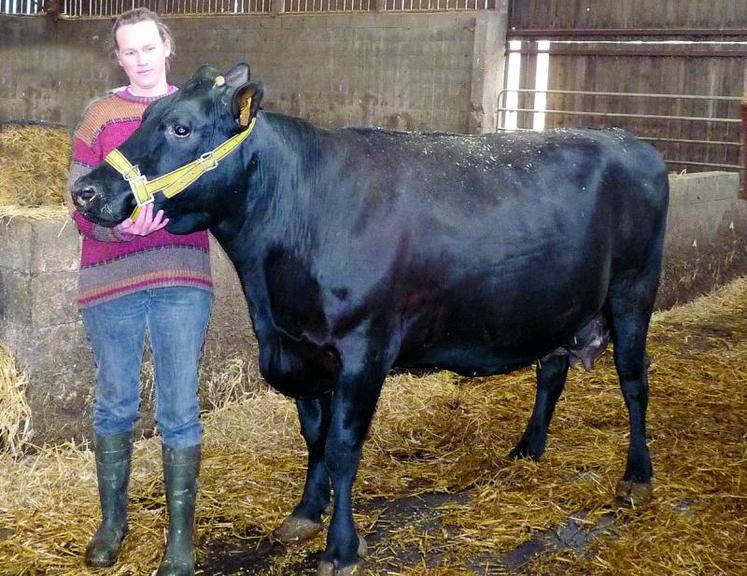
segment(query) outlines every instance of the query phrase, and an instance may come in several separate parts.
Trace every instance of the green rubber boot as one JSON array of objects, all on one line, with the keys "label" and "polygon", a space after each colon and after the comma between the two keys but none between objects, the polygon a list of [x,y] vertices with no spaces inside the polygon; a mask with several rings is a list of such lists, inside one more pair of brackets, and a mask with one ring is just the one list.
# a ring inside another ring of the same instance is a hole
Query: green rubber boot
[{"label": "green rubber boot", "polygon": [[132,449],[132,432],[112,436],[95,438],[95,451],[98,487],[102,516],[102,521],[96,533],[87,546],[85,556],[85,564],[90,567],[108,567],[116,562],[123,539],[127,532],[127,508],[128,500],[127,493],[129,480]]},{"label": "green rubber boot", "polygon": [[163,444],[162,452],[169,523],[167,547],[156,576],[191,576],[195,574],[195,556],[193,540],[196,497],[201,453],[201,447],[198,445],[182,449],[171,449]]}]

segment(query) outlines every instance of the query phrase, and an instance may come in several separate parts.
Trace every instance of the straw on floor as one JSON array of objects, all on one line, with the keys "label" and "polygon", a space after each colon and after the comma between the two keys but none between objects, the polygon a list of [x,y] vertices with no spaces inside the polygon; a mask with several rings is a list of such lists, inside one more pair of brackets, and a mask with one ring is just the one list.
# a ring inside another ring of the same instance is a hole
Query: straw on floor
[{"label": "straw on floor", "polygon": [[[534,381],[532,369],[505,376],[466,380],[446,372],[420,377],[400,375],[389,378],[366,448],[356,488],[356,521],[364,534],[386,534],[372,549],[366,566],[369,574],[448,575],[504,573],[500,555],[549,530],[557,530],[572,517],[590,528],[605,516],[613,521],[582,549],[553,548],[515,569],[516,573],[558,575],[702,575],[744,573],[747,559],[747,277],[708,297],[655,316],[649,339],[651,398],[649,413],[650,446],[655,468],[655,500],[644,508],[630,509],[613,502],[614,486],[622,474],[627,446],[627,415],[608,352],[591,374],[573,370],[551,427],[547,453],[540,462],[510,461],[505,457],[523,429],[533,401]],[[214,541],[229,538],[251,550],[264,540],[294,506],[303,486],[305,455],[292,402],[268,390],[260,390],[205,416],[205,449],[198,508],[198,530],[201,559]],[[42,449],[38,454],[18,459],[2,455],[0,481],[0,574],[86,574],[81,557],[98,519],[93,457],[88,447],[68,445]],[[130,530],[116,574],[149,574],[157,564],[164,540],[165,523],[157,437],[137,442],[131,491]],[[436,521],[428,528],[396,516],[383,520],[389,502],[426,493],[461,494],[433,511]],[[314,574],[313,561],[298,573],[300,560],[324,548],[322,535],[308,544],[275,553],[261,574]]]}]

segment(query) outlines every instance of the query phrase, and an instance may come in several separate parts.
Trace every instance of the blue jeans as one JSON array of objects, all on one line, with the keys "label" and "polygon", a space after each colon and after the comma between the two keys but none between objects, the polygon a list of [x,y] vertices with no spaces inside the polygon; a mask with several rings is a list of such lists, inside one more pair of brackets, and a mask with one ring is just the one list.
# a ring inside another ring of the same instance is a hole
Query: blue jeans
[{"label": "blue jeans", "polygon": [[213,294],[203,290],[189,287],[165,287],[140,291],[81,310],[87,335],[92,347],[97,368],[93,423],[95,434],[104,437],[132,431],[139,412],[139,381],[146,329],[149,335],[155,365],[156,423],[164,444],[173,449],[186,448],[200,443],[202,430],[199,418],[198,387],[198,367],[209,320]]}]

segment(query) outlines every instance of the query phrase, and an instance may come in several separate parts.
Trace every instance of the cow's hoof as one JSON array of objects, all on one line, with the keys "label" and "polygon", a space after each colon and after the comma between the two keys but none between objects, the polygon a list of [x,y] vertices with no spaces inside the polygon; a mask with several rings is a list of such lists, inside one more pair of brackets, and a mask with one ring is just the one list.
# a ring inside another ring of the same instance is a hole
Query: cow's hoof
[{"label": "cow's hoof", "polygon": [[542,456],[544,452],[544,448],[540,449],[532,449],[525,445],[518,445],[510,451],[507,457],[512,460],[516,460],[523,459],[527,458],[535,461],[539,460]]},{"label": "cow's hoof", "polygon": [[273,539],[284,544],[292,544],[301,543],[310,540],[320,532],[323,527],[322,523],[315,522],[311,520],[290,515],[285,519],[281,525],[271,534]]},{"label": "cow's hoof", "polygon": [[341,568],[335,569],[334,564],[330,562],[321,561],[318,568],[317,576],[362,576],[364,572],[361,561],[354,564]]},{"label": "cow's hoof", "polygon": [[645,483],[640,483],[624,480],[620,480],[617,485],[616,490],[616,499],[625,504],[635,507],[645,505],[653,499],[653,487],[651,482]]},{"label": "cow's hoof", "polygon": [[363,558],[367,557],[368,551],[367,543],[366,542],[364,538],[359,534],[358,536],[359,540],[358,550],[357,551],[359,558]]},{"label": "cow's hoof", "polygon": [[[319,564],[317,574],[317,576],[362,576],[364,572],[363,564],[362,560],[342,568],[335,568],[334,564],[330,562],[322,560]],[[366,541],[363,537],[359,535],[359,543],[357,552],[360,559],[365,558],[367,555],[368,550]]]}]

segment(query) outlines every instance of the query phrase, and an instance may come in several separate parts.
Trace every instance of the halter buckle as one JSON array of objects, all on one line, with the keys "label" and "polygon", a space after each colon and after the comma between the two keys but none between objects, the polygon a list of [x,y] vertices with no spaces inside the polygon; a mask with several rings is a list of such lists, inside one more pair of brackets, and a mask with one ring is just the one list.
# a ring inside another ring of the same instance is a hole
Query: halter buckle
[{"label": "halter buckle", "polygon": [[141,207],[147,204],[154,202],[153,194],[148,190],[147,186],[148,182],[146,176],[138,173],[135,175],[128,175],[124,178],[128,183],[135,199],[138,207]]},{"label": "halter buckle", "polygon": [[200,155],[199,160],[202,167],[206,172],[214,169],[218,167],[218,160],[215,159],[214,151],[210,151]]},{"label": "halter buckle", "polygon": [[127,181],[133,180],[142,177],[139,171],[138,165],[129,165],[131,166],[121,173],[123,178]]}]

